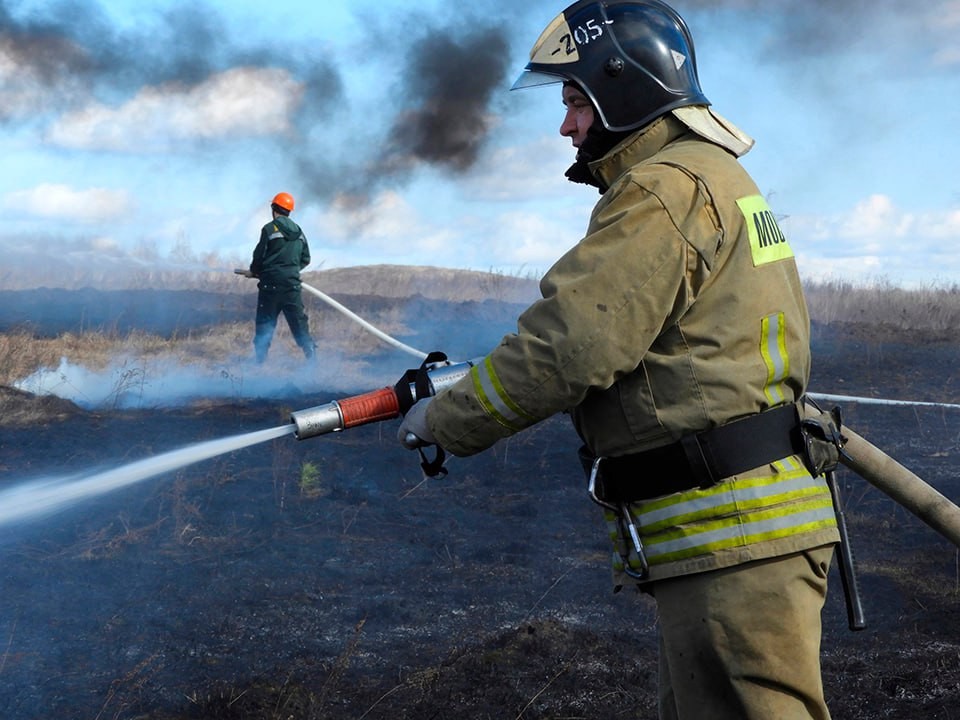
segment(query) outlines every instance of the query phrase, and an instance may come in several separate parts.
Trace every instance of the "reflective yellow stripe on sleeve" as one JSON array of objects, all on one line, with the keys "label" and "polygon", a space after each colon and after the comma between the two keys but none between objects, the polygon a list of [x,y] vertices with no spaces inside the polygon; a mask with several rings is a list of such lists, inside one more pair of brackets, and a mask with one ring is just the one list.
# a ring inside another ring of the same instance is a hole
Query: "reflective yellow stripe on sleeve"
[{"label": "reflective yellow stripe on sleeve", "polygon": [[767,377],[764,389],[765,396],[771,406],[783,403],[786,398],[783,385],[789,374],[790,366],[785,337],[785,320],[783,312],[762,318],[761,324],[761,334],[760,351],[767,369]]},{"label": "reflective yellow stripe on sleeve", "polygon": [[530,426],[537,420],[523,411],[507,394],[494,369],[491,361],[488,356],[482,363],[471,368],[471,377],[478,399],[485,411],[499,423],[511,430],[518,431]]}]

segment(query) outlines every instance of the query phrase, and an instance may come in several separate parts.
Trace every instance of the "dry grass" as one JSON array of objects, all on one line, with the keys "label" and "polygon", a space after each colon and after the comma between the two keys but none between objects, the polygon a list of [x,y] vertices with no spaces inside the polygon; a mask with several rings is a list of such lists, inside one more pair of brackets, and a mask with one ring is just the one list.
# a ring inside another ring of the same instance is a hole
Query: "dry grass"
[{"label": "dry grass", "polygon": [[92,370],[102,370],[121,357],[128,357],[131,368],[154,360],[170,360],[183,365],[211,362],[249,352],[250,342],[250,328],[243,324],[222,325],[215,333],[193,334],[164,338],[147,332],[135,331],[124,335],[113,332],[95,331],[75,333],[69,332],[53,337],[38,337],[32,333],[20,330],[9,333],[0,333],[0,385],[10,385],[43,368],[49,369],[58,367],[60,359],[64,358]]},{"label": "dry grass", "polygon": [[920,332],[932,337],[954,338],[960,325],[960,285],[944,286],[928,286],[912,289],[905,289],[883,282],[868,285],[842,281],[807,283],[805,290],[812,320],[822,323],[862,323],[891,331]]}]

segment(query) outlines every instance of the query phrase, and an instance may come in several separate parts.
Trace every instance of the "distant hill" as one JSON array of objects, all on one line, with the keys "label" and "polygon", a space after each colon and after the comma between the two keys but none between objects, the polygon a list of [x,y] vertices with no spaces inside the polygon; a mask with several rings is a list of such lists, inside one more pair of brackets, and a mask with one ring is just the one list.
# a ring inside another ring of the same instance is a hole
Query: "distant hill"
[{"label": "distant hill", "polygon": [[[456,301],[469,300],[491,300],[512,303],[527,303],[538,297],[537,280],[530,277],[511,276],[503,273],[433,267],[380,264],[304,272],[303,280],[323,292],[391,298],[420,295],[426,298]],[[69,266],[57,264],[39,264],[26,268],[7,267],[0,271],[0,291],[45,290],[94,290],[101,291],[134,290],[170,291],[187,290],[220,293],[255,293],[255,281],[233,274],[233,267],[246,267],[241,263],[175,267],[161,263],[113,263],[108,261]]]},{"label": "distant hill", "polygon": [[374,265],[331,269],[305,273],[303,280],[325,293],[362,294],[390,298],[406,298],[421,294],[424,298],[455,301],[490,300],[511,303],[528,303],[538,297],[538,284],[536,279],[506,275],[501,273],[423,266],[385,265]]}]

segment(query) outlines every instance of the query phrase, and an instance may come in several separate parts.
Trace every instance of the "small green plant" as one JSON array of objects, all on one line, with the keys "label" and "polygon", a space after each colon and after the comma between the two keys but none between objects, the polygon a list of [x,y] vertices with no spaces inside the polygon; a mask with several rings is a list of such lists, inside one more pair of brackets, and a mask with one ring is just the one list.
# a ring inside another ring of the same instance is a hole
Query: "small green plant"
[{"label": "small green plant", "polygon": [[301,496],[309,499],[318,497],[324,495],[327,491],[322,482],[320,469],[315,463],[308,461],[304,461],[301,466],[299,485]]}]

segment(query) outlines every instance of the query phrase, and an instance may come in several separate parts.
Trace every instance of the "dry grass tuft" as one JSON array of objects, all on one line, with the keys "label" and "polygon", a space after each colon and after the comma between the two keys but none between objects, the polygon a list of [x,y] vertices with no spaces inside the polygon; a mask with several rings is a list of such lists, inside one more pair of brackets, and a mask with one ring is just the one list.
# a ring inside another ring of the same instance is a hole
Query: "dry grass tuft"
[{"label": "dry grass tuft", "polygon": [[0,385],[9,385],[17,380],[28,376],[41,367],[55,367],[64,345],[62,338],[56,338],[45,342],[36,338],[30,333],[19,331],[10,333],[0,334]]}]

